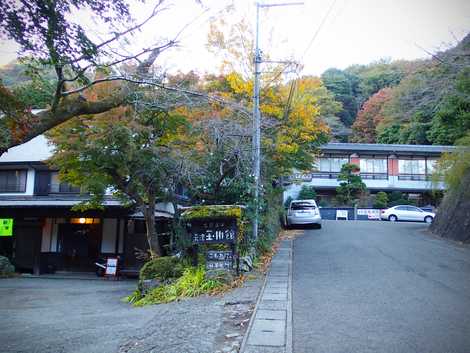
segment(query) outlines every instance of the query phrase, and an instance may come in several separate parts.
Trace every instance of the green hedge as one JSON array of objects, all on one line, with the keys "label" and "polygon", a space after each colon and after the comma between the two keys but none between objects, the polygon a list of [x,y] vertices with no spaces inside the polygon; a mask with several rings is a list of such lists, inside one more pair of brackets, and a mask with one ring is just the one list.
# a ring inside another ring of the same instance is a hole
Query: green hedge
[{"label": "green hedge", "polygon": [[14,275],[15,268],[14,267],[10,262],[8,258],[3,256],[0,256],[0,277],[9,277],[13,275]]},{"label": "green hedge", "polygon": [[143,266],[140,271],[140,280],[155,279],[162,281],[166,281],[166,280],[180,277],[183,273],[184,267],[180,260],[174,257],[160,257],[158,258],[152,259],[147,262]]}]

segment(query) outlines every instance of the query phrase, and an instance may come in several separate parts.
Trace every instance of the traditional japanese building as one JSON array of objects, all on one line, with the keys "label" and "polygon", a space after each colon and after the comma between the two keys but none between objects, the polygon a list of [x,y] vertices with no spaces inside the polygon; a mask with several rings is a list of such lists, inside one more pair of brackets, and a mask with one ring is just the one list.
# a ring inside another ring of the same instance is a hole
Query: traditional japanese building
[{"label": "traditional japanese building", "polygon": [[[95,271],[95,261],[100,257],[119,256],[122,262],[121,266],[130,270],[138,269],[141,262],[135,255],[135,251],[148,249],[143,218],[134,210],[123,207],[118,200],[109,195],[105,197],[103,210],[91,210],[84,212],[72,211],[71,208],[86,199],[87,195],[78,188],[59,181],[58,171],[50,168],[45,161],[52,155],[52,148],[44,136],[38,136],[25,144],[12,148],[0,157],[0,220],[13,221],[12,233],[0,236],[0,255],[5,255],[10,258],[17,270],[41,273],[52,271]],[[168,236],[168,225],[173,216],[174,210],[172,204],[160,203],[157,207],[157,231],[164,237]]]},{"label": "traditional japanese building", "polygon": [[337,178],[343,164],[354,163],[360,167],[360,175],[370,193],[399,191],[408,195],[412,198],[426,202],[426,200],[422,200],[424,195],[434,189],[443,190],[446,186],[441,182],[433,185],[431,177],[437,161],[444,152],[453,152],[454,146],[417,145],[377,144],[343,143],[329,143],[321,147],[321,155],[316,161],[310,173],[299,173],[292,176],[289,181],[284,195],[285,199],[289,197],[296,198],[302,186],[307,185],[314,187],[320,199],[330,199],[334,197],[336,188],[339,184]]}]

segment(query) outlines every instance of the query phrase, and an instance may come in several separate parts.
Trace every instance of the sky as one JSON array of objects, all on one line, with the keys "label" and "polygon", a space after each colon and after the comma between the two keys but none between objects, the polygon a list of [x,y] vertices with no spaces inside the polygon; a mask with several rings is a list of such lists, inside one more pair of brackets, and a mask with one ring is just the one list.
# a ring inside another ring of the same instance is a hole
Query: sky
[{"label": "sky", "polygon": [[[303,64],[303,74],[319,75],[328,68],[333,67],[343,69],[352,64],[366,64],[383,58],[398,59],[413,59],[430,57],[425,51],[433,52],[454,45],[470,31],[470,1],[466,0],[305,0],[303,5],[262,9],[260,19],[260,48],[275,60],[293,59]],[[167,52],[157,62],[169,72],[194,70],[200,73],[215,73],[219,71],[222,58],[210,53],[206,48],[209,25],[213,20],[222,18],[230,24],[244,18],[254,30],[256,5],[254,0],[201,0],[202,4],[194,0],[166,1],[168,8],[153,20],[139,33],[132,38],[131,51],[151,45],[165,38],[172,38],[184,28],[180,38],[180,46]],[[16,46],[12,42],[0,41],[0,66],[16,58]],[[92,21],[88,13],[81,13],[73,18],[92,29],[95,35],[106,39],[106,32]],[[147,0],[145,5],[140,2],[132,2],[132,12],[138,20],[147,16],[155,1]],[[222,10],[231,3],[236,9],[229,13]],[[272,0],[260,3],[277,3],[281,2]],[[282,2],[292,2],[297,0],[283,0]],[[311,41],[317,31],[317,36]]]}]

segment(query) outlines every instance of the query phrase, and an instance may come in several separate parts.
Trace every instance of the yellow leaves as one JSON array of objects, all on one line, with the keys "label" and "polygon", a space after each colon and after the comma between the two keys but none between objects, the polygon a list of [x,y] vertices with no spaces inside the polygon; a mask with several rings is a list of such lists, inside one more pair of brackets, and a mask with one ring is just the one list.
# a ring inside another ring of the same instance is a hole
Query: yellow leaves
[{"label": "yellow leaves", "polygon": [[253,81],[249,80],[243,80],[243,79],[238,73],[234,72],[227,74],[226,79],[230,87],[233,91],[233,93],[237,94],[238,95],[245,95],[249,96],[252,95],[253,89]]}]

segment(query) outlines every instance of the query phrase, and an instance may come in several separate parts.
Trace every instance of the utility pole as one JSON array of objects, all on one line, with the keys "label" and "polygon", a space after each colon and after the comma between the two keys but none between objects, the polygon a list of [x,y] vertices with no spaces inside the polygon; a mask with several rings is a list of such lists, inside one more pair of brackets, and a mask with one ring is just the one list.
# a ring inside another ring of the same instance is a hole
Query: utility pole
[{"label": "utility pole", "polygon": [[260,66],[263,61],[261,56],[261,52],[259,46],[259,13],[261,8],[265,8],[287,6],[303,5],[303,2],[277,3],[267,4],[256,2],[256,27],[255,40],[254,63],[254,81],[253,104],[253,131],[252,144],[254,185],[254,202],[255,212],[253,224],[253,238],[255,241],[258,237],[259,209],[260,180],[261,150],[261,134],[260,129],[261,123],[261,119],[259,107],[260,89]]}]

